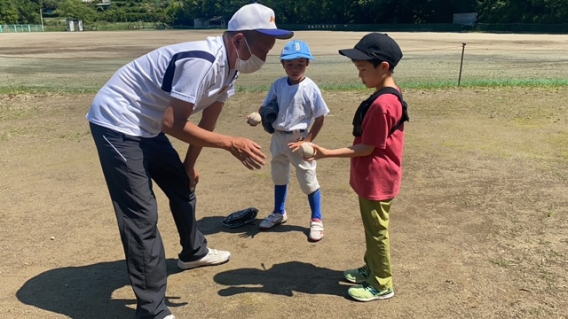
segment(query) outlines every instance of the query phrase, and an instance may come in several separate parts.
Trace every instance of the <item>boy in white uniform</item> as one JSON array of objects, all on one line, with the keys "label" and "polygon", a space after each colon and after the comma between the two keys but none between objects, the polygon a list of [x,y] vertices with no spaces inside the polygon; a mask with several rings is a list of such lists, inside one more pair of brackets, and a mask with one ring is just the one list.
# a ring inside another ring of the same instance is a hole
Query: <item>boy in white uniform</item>
[{"label": "boy in white uniform", "polygon": [[274,131],[272,137],[270,150],[272,155],[271,166],[272,177],[275,185],[274,193],[275,199],[274,211],[260,223],[259,227],[264,230],[287,221],[285,205],[290,177],[290,163],[295,167],[296,175],[301,189],[308,197],[311,210],[311,218],[309,240],[316,242],[322,239],[324,234],[321,207],[321,191],[316,175],[316,161],[309,162],[303,159],[297,151],[302,143],[311,142],[316,138],[324,123],[324,117],[330,112],[317,85],[309,78],[304,75],[310,61],[314,59],[311,53],[308,44],[302,41],[295,40],[286,44],[281,54],[281,62],[287,75],[274,82],[259,111],[262,115],[263,108],[276,98],[279,108],[278,117],[272,124]]}]

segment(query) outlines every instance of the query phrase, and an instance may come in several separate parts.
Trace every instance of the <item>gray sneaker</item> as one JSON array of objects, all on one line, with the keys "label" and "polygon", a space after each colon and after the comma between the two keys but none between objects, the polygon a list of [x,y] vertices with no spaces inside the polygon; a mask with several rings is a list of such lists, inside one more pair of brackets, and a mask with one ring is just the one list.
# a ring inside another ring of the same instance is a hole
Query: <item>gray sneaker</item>
[{"label": "gray sneaker", "polygon": [[259,224],[259,228],[264,230],[267,229],[271,228],[277,225],[285,223],[287,220],[287,216],[286,212],[283,212],[282,214],[274,212],[268,216]]},{"label": "gray sneaker", "polygon": [[184,262],[178,259],[177,265],[179,269],[184,270],[205,266],[210,266],[219,265],[225,263],[229,261],[231,256],[231,252],[219,250],[209,248],[208,254],[200,259],[194,261]]}]

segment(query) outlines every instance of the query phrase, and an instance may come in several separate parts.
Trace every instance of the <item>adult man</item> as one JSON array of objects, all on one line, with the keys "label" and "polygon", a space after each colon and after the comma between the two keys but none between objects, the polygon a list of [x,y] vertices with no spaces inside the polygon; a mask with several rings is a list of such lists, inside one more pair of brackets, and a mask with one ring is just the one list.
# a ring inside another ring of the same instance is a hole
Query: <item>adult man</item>
[{"label": "adult man", "polygon": [[[265,158],[258,144],[248,139],[212,133],[226,100],[234,94],[234,84],[239,72],[251,73],[260,69],[277,38],[287,39],[293,36],[293,32],[276,28],[273,9],[254,3],[241,7],[229,21],[228,30],[222,37],[209,37],[205,41],[187,42],[160,48],[135,60],[118,70],[97,95],[87,116],[116,214],[131,283],[137,300],[136,318],[173,318],[165,303],[167,278],[164,248],[157,226],[157,204],[152,188],[152,179],[167,195],[180,238],[182,250],[179,255],[178,268],[184,269],[221,264],[229,260],[231,253],[208,248],[206,239],[196,227],[195,210],[195,186],[199,178],[194,166],[202,147],[224,148],[251,170],[261,168]],[[170,135],[190,144],[183,164],[165,134]],[[203,110],[202,118],[198,125],[187,122],[190,115]]]}]

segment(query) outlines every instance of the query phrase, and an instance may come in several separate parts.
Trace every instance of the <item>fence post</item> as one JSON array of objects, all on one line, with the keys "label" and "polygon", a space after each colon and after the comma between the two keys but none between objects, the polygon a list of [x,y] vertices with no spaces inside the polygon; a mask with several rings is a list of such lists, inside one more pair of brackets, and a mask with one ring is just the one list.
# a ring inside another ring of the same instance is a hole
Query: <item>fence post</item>
[{"label": "fence post", "polygon": [[462,71],[463,65],[464,54],[466,43],[462,43],[462,50],[460,66],[458,82],[458,86],[460,86],[461,82]]}]

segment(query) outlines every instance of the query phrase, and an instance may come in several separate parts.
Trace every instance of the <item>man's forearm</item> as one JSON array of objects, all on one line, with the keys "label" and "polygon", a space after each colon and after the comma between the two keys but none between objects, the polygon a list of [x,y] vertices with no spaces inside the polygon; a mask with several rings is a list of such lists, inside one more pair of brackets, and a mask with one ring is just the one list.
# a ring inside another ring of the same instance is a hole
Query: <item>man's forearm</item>
[{"label": "man's forearm", "polygon": [[174,127],[163,129],[164,133],[165,133],[191,145],[202,147],[222,148],[229,151],[231,147],[232,137],[212,132],[199,127],[191,122],[186,122],[183,127]]},{"label": "man's forearm", "polygon": [[186,167],[187,168],[194,167],[197,160],[203,147],[194,145],[189,145],[188,150],[187,150],[184,162],[183,162]]}]

